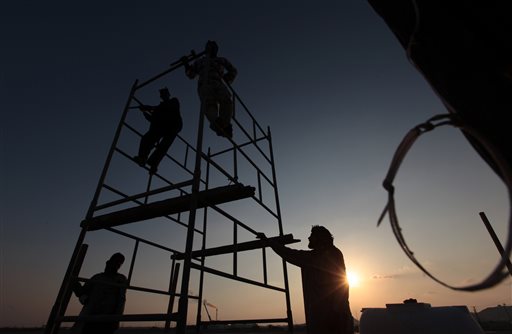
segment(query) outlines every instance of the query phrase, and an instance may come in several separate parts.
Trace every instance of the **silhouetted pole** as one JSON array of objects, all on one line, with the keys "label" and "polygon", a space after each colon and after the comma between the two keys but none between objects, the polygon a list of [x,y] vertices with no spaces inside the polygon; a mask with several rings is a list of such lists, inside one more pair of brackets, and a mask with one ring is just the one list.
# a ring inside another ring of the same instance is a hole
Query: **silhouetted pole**
[{"label": "silhouetted pole", "polygon": [[89,220],[93,217],[104,182],[106,177],[114,154],[123,128],[123,125],[127,116],[129,110],[129,106],[134,95],[138,81],[139,80],[135,80],[134,84],[133,84],[124,108],[123,113],[117,127],[115,135],[110,148],[102,171],[92,200],[88,209],[85,220]]},{"label": "silhouetted pole", "polygon": [[[270,127],[267,127],[267,133],[269,144],[269,148],[271,160],[272,177],[273,179],[276,209],[278,217],[279,233],[280,236],[283,236],[283,230],[281,210],[280,205],[278,193],[277,180],[276,172],[274,155],[273,151],[272,138],[271,134]],[[287,270],[287,266],[286,261],[282,258],[282,263],[284,279],[285,291],[285,296],[287,309],[288,325],[288,332],[293,334],[294,329],[289,288],[288,275]]]},{"label": "silhouetted pole", "polygon": [[[201,321],[202,315],[201,300],[203,300],[204,271],[205,261],[206,255],[203,253],[200,264],[201,268],[199,275],[199,284],[198,305],[196,315],[196,332],[200,334],[201,328]],[[206,206],[203,212],[203,220],[202,239],[201,250],[204,252],[206,248],[206,240],[208,221],[208,211]],[[206,177],[205,182],[206,186],[205,189],[207,191],[210,180],[209,178],[210,174],[211,148],[208,148],[208,158],[206,161]],[[207,309],[209,319],[211,322],[211,319]]]},{"label": "silhouetted pole", "polygon": [[82,228],[83,233],[81,233],[82,238],[78,248],[78,251],[73,261],[70,265],[66,274],[67,279],[63,280],[63,281],[54,305],[51,311],[45,327],[44,334],[50,334],[57,333],[60,327],[61,321],[58,319],[64,315],[72,293],[72,288],[71,283],[75,282],[76,276],[77,278],[85,257],[89,245],[82,243],[85,232],[85,228]]},{"label": "silhouetted pole", "polygon": [[[60,323],[56,319],[56,318],[64,315],[71,296],[69,292],[71,288],[70,284],[70,280],[72,277],[72,272],[74,271],[78,274],[80,271],[82,263],[78,263],[81,249],[88,227],[84,225],[79,236],[77,241],[62,283],[58,293],[56,301],[51,311],[45,330],[45,334],[52,334],[59,330]],[[92,200],[88,209],[85,220],[91,219],[94,213],[104,181],[108,171],[123,125],[125,119],[129,109],[129,105],[134,94],[138,81],[136,79],[132,86],[119,123],[111,146],[103,169]]]},{"label": "silhouetted pole", "polygon": [[179,318],[177,324],[176,332],[179,334],[185,334],[188,310],[188,296],[191,265],[192,253],[195,229],[196,213],[198,206],[198,195],[200,186],[201,170],[201,161],[203,134],[204,114],[201,109],[199,119],[198,132],[194,172],[189,217],[184,257],[182,280],[181,289],[178,305]]},{"label": "silhouetted pole", "polygon": [[[170,315],[173,313],[174,302],[176,293],[178,279],[179,277],[180,263],[175,263],[175,260],[173,260],[169,289],[170,296],[168,304],[167,314]],[[167,333],[170,329],[171,322],[170,320],[166,320],[165,325],[165,330]]]},{"label": "silhouetted pole", "polygon": [[[137,90],[155,81],[165,75],[171,72],[184,65],[183,61],[180,59],[170,64],[171,67],[163,72],[139,84],[136,88]],[[185,56],[187,57],[187,61],[190,62],[204,55],[205,51],[200,52],[199,54],[195,54],[195,50],[192,50],[190,54],[191,55]]]},{"label": "silhouetted pole", "polygon": [[479,214],[481,218],[496,246],[498,250],[501,255],[506,261],[506,265],[508,269],[510,276],[512,276],[512,262],[511,264],[509,257],[508,259],[508,254],[505,254],[504,249],[501,244],[491,225],[484,212],[480,212]]}]

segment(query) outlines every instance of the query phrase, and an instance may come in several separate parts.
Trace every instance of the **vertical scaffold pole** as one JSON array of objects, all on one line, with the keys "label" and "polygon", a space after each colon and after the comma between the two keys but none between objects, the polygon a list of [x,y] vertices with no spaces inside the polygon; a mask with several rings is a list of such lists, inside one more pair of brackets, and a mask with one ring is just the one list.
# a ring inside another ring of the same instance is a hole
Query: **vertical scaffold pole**
[{"label": "vertical scaffold pole", "polygon": [[63,281],[61,288],[61,290],[51,311],[47,324],[45,328],[45,334],[49,334],[57,333],[60,327],[61,321],[58,319],[63,316],[66,310],[68,304],[71,297],[72,291],[70,282],[78,277],[79,271],[82,265],[87,251],[88,245],[82,243],[79,248],[79,250],[71,271],[68,281]]},{"label": "vertical scaffold pole", "polygon": [[[60,325],[56,318],[64,315],[68,303],[71,296],[69,292],[71,288],[70,281],[73,272],[80,272],[81,263],[77,262],[79,254],[86,235],[87,230],[87,226],[82,226],[81,231],[78,238],[62,283],[57,296],[56,301],[50,313],[48,321],[45,330],[45,334],[51,334],[56,333]],[[124,108],[123,114],[119,123],[111,146],[102,172],[92,201],[91,202],[86,215],[86,220],[92,218],[105,178],[123,126],[127,113],[129,109],[129,105],[136,89],[138,80],[135,80]]]},{"label": "vertical scaffold pole", "polygon": [[191,265],[191,255],[193,247],[195,228],[196,213],[198,205],[198,195],[200,186],[201,170],[201,161],[203,134],[204,114],[201,109],[199,120],[194,172],[190,208],[185,250],[183,272],[180,296],[178,307],[179,318],[177,322],[177,334],[185,334],[186,330],[186,326],[188,309],[188,296]]},{"label": "vertical scaffold pole", "polygon": [[[204,271],[205,261],[206,256],[203,254],[201,257],[201,267],[199,281],[199,294],[197,311],[196,318],[196,333],[200,333],[201,329],[201,321],[202,313],[201,311],[203,299]],[[207,225],[208,221],[208,208],[206,207],[204,208],[203,217],[202,242],[201,248],[203,252],[206,248]],[[209,189],[210,163],[211,157],[211,150],[209,147],[208,152],[208,159],[206,165],[206,187],[205,191]],[[209,311],[206,309],[207,313]]]},{"label": "vertical scaffold pole", "polygon": [[[280,237],[284,234],[283,232],[282,219],[278,191],[276,171],[275,164],[270,126],[267,130],[271,163],[272,174],[272,178],[274,186],[274,190],[276,205],[276,210],[278,218],[279,232]],[[287,309],[288,329],[291,334],[294,330],[289,289],[289,285],[288,278],[286,261],[282,260],[283,271],[285,290],[286,305]]]},{"label": "vertical scaffold pole", "polygon": [[127,101],[120,121],[116,130],[115,136],[111,146],[103,169],[99,180],[97,186],[93,199],[90,205],[86,216],[86,220],[92,218],[102,188],[116,147],[128,112],[129,110],[129,106],[135,92],[138,81],[139,80],[135,80],[130,92],[129,97]]}]

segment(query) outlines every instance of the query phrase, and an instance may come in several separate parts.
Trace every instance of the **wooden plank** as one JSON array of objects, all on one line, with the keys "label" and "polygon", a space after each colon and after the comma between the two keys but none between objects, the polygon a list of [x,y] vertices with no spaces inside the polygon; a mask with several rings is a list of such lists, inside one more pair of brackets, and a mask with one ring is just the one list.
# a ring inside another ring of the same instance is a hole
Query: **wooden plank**
[{"label": "wooden plank", "polygon": [[[182,196],[150,203],[143,205],[101,215],[82,221],[81,226],[87,226],[88,230],[96,230],[140,221],[149,219],[189,211],[192,194]],[[198,195],[198,208],[202,208],[211,205],[216,205],[241,199],[253,196],[255,192],[255,188],[250,186],[245,186],[238,184],[201,191]]]},{"label": "wooden plank", "polygon": [[[245,251],[257,249],[264,247],[268,247],[265,244],[265,240],[253,240],[255,241],[250,241],[236,244],[217,247],[207,249],[203,250],[196,250],[191,253],[192,258],[196,258],[204,256],[209,256],[225,254],[229,254],[235,252]],[[294,239],[292,234],[286,234],[286,235],[268,238],[277,242],[281,244],[289,244],[298,242],[301,240]],[[178,260],[183,260],[185,255],[183,253],[179,254],[173,255],[170,258]]]}]

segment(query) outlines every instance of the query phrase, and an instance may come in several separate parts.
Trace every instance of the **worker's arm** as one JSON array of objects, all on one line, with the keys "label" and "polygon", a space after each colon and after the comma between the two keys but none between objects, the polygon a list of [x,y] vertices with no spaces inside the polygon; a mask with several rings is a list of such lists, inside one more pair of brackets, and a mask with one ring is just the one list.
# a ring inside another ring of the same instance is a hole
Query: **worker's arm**
[{"label": "worker's arm", "polygon": [[138,107],[143,113],[144,117],[149,121],[153,120],[152,119],[152,113],[156,107],[154,106],[146,105],[142,105]]},{"label": "worker's arm", "polygon": [[80,282],[77,281],[76,280],[72,286],[72,290],[75,295],[79,298],[83,295],[83,287]]},{"label": "worker's arm", "polygon": [[181,58],[184,65],[185,71],[185,73],[189,79],[194,79],[198,72],[197,69],[197,62],[194,62],[191,66],[188,62],[188,58],[185,56]]},{"label": "worker's arm", "polygon": [[141,111],[145,112],[149,112],[153,111],[156,107],[156,106],[145,105],[141,105],[138,107]]},{"label": "worker's arm", "polygon": [[301,267],[309,265],[311,261],[311,256],[310,251],[301,250],[297,250],[289,248],[279,243],[272,239],[268,239],[263,233],[258,233],[257,238],[264,240],[267,246],[271,247],[274,252],[275,252],[282,258],[286,261],[297,266]]},{"label": "worker's arm", "polygon": [[84,285],[81,285],[80,282],[76,281],[73,286],[72,289],[75,295],[78,297],[81,304],[84,305],[86,304],[93,285],[92,281],[95,277],[96,275],[84,283]]},{"label": "worker's arm", "polygon": [[229,84],[231,84],[233,82],[237,75],[237,69],[226,59],[221,57],[223,65],[226,70],[226,72],[223,77],[224,81],[225,81]]},{"label": "worker's arm", "polygon": [[[124,312],[125,305],[126,299],[126,288],[122,287],[119,292],[116,314],[123,314]],[[124,275],[120,274],[120,284],[125,286],[129,286],[127,278]]]}]

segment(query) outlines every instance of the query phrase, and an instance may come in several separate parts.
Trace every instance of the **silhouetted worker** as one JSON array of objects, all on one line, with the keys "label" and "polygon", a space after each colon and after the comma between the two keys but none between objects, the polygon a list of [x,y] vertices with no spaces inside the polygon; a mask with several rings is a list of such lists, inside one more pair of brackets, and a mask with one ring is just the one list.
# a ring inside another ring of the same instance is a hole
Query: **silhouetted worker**
[{"label": "silhouetted worker", "polygon": [[[177,98],[171,98],[170,92],[167,88],[160,89],[160,95],[162,102],[157,106],[142,105],[138,108],[144,112],[144,116],[150,123],[149,129],[141,138],[138,155],[133,158],[141,167],[147,163],[150,167],[150,173],[156,173],[160,162],[166,154],[169,148],[182,128],[183,124],[180,112],[180,105]],[[150,157],[149,154],[156,144],[156,147]]]},{"label": "silhouetted worker", "polygon": [[258,238],[265,239],[273,250],[286,261],[301,268],[302,276],[304,304],[307,329],[307,334],[353,334],[353,320],[349,305],[349,286],[346,277],[346,271],[343,254],[338,248],[333,245],[333,238],[331,234],[325,227],[316,225],[312,227],[308,247],[311,251],[291,249],[265,237],[262,233],[258,234]]},{"label": "silhouetted worker", "polygon": [[[80,315],[88,316],[89,315],[122,315],[124,310],[126,287],[128,283],[127,279],[123,274],[117,273],[126,258],[120,253],[114,253],[106,263],[104,272],[96,274],[82,286],[78,281],[73,288],[73,291],[83,305]],[[95,322],[79,321],[74,325],[74,330],[82,334],[110,334],[115,332],[119,327],[119,321]]]},{"label": "silhouetted worker", "polygon": [[206,44],[205,51],[205,55],[190,65],[189,65],[185,56],[182,60],[184,62],[186,75],[192,80],[198,75],[198,93],[201,103],[201,110],[206,116],[210,123],[210,127],[217,135],[232,138],[233,130],[231,123],[231,119],[233,112],[233,106],[231,94],[226,86],[222,81],[223,80],[229,84],[233,82],[237,74],[236,68],[225,58],[221,57],[217,57],[218,47],[217,42],[209,40]]}]

